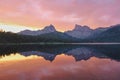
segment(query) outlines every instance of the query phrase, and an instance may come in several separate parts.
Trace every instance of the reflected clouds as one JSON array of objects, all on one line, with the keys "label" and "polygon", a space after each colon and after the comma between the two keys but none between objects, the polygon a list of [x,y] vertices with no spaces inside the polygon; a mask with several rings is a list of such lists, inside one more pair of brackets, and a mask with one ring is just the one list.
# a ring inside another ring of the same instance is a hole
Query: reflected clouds
[{"label": "reflected clouds", "polygon": [[2,70],[0,70],[1,76],[0,74],[0,79],[3,80],[15,79],[18,80],[51,80],[74,80],[81,80],[79,79],[86,80],[107,80],[105,79],[112,80],[118,80],[119,78],[120,71],[119,69],[120,65],[119,62],[113,61],[112,61],[109,59],[99,59],[94,57],[86,61],[75,62],[74,58],[72,56],[58,55],[54,61],[52,63],[43,59],[44,58],[39,58],[28,60],[23,60],[15,62],[10,62],[2,64],[0,61],[0,63]]},{"label": "reflected clouds", "polygon": [[[33,46],[27,45],[23,45],[25,46],[2,46],[0,51],[1,55],[3,55],[0,59],[0,80],[24,80],[68,80],[119,80],[120,68],[119,70],[120,64],[119,59],[120,59],[119,55],[120,51],[119,49],[119,45],[107,46],[108,45],[100,46],[81,46],[73,45],[75,46],[65,45],[59,45],[55,46],[51,45],[47,46],[41,45],[43,46],[37,45],[31,45]],[[19,51],[19,55],[18,53]]]}]

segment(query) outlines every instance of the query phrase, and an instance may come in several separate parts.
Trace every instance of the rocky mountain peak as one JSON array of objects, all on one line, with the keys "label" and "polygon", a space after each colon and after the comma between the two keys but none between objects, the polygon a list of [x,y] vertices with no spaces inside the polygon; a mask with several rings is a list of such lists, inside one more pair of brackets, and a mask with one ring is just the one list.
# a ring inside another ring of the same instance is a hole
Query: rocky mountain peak
[{"label": "rocky mountain peak", "polygon": [[83,26],[76,24],[74,30],[77,31],[82,31],[91,30],[89,27],[85,25]]},{"label": "rocky mountain peak", "polygon": [[43,30],[46,31],[51,32],[55,32],[56,31],[55,27],[51,24],[50,25],[45,27]]}]

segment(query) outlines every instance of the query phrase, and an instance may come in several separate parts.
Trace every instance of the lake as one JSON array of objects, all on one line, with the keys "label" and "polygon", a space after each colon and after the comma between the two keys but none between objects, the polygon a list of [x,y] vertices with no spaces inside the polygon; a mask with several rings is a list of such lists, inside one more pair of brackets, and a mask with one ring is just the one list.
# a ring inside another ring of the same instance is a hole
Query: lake
[{"label": "lake", "polygon": [[120,80],[120,45],[75,45],[70,44],[63,45],[65,44],[57,45],[40,45],[34,44],[36,45],[0,45],[0,80]]}]

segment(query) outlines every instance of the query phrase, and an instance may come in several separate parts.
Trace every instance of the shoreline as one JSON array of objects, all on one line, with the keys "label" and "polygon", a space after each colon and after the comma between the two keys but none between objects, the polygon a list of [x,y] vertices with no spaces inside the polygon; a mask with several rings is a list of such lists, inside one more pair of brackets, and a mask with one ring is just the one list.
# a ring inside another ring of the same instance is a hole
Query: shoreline
[{"label": "shoreline", "polygon": [[55,42],[43,42],[39,43],[0,43],[0,45],[120,45],[120,43],[115,42],[117,43],[113,42],[110,42],[112,43],[108,42],[110,43],[106,42],[102,43],[104,42],[98,43],[61,43],[57,42],[59,43]]}]

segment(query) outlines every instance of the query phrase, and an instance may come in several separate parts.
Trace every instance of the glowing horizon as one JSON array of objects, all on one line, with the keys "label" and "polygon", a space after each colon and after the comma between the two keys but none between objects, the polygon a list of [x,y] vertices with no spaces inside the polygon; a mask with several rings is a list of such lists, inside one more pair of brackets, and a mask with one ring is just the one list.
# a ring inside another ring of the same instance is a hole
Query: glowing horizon
[{"label": "glowing horizon", "polygon": [[29,29],[30,30],[37,30],[37,29],[25,26],[18,25],[12,24],[6,24],[0,23],[0,30],[2,30],[8,32],[15,32],[15,33],[19,32],[23,30]]}]

